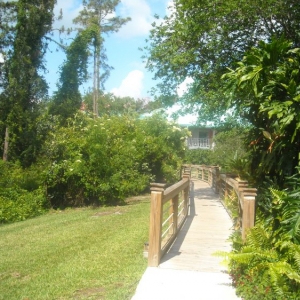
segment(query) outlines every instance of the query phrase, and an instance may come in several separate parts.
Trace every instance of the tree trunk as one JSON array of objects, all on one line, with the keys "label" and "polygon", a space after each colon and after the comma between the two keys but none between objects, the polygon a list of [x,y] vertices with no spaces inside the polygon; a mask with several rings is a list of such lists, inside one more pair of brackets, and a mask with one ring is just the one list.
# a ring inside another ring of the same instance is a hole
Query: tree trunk
[{"label": "tree trunk", "polygon": [[95,119],[98,115],[97,114],[97,95],[96,97],[97,91],[97,73],[98,75],[97,68],[97,47],[95,44],[94,53],[94,62],[93,79],[93,111],[94,117]]},{"label": "tree trunk", "polygon": [[9,131],[7,126],[6,128],[5,135],[4,146],[3,157],[3,161],[7,161],[8,160],[8,156],[9,140]]},{"label": "tree trunk", "polygon": [[95,109],[96,107],[95,113],[96,111],[96,116],[100,115],[99,114],[98,109],[98,103],[100,88],[100,69],[99,71],[100,65],[100,51],[101,50],[97,49],[97,58],[96,65],[97,63],[96,72],[96,78],[97,82],[96,89],[96,95],[95,100],[96,98],[96,104]]}]

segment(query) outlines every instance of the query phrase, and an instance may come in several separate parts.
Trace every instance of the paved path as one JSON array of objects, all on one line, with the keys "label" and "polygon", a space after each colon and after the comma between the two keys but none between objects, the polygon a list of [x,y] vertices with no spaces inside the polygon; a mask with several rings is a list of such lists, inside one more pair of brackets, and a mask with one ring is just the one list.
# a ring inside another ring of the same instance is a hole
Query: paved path
[{"label": "paved path", "polygon": [[173,245],[163,258],[158,268],[148,267],[145,272],[140,281],[135,294],[132,300],[175,300],[179,299],[194,300],[232,300],[239,299],[231,285],[231,281],[226,271],[226,267],[220,264],[222,258],[211,255],[217,251],[230,251],[230,244],[226,241],[231,233],[232,224],[231,220],[218,197],[206,183],[197,180],[193,181],[194,187],[191,197],[190,210],[189,215],[186,221]]}]

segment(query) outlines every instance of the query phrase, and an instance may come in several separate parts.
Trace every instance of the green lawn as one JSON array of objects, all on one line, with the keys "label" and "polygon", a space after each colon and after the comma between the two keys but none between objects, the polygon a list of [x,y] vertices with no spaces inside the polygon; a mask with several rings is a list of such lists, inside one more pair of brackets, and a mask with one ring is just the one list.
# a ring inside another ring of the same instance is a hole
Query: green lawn
[{"label": "green lawn", "polygon": [[128,205],[115,207],[74,209],[53,212],[37,218],[0,227],[0,300],[13,300],[82,299],[130,299],[147,265],[147,261],[142,255],[144,242],[148,240],[149,212],[149,205],[149,199],[131,201]]}]

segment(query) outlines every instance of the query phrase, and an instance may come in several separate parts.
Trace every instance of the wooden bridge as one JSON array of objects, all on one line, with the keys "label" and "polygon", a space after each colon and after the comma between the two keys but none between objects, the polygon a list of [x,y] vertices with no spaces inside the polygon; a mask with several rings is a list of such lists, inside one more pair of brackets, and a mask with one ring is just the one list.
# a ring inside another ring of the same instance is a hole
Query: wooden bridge
[{"label": "wooden bridge", "polygon": [[237,221],[240,226],[244,238],[248,228],[254,226],[254,214],[256,190],[248,187],[246,181],[238,181],[231,177],[219,173],[218,168],[203,166],[184,166],[182,180],[176,184],[166,189],[160,184],[152,184],[149,241],[146,251],[148,255],[148,267],[139,284],[132,300],[169,299],[217,299],[238,299],[232,286],[226,267],[221,264],[222,259],[213,254],[218,251],[230,251],[231,247],[228,238],[233,230],[233,221],[224,207],[222,199],[233,197],[238,201],[240,215]]}]

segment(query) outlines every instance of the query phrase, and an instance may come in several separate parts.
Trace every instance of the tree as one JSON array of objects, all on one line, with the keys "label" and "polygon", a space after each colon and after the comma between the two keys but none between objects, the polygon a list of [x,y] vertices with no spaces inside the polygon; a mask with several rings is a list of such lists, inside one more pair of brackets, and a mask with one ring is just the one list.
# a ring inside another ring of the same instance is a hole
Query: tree
[{"label": "tree", "polygon": [[[129,18],[123,18],[116,16],[110,16],[114,15],[116,6],[119,4],[120,0],[90,0],[88,1],[83,1],[84,9],[79,14],[79,16],[74,19],[73,22],[80,25],[85,29],[89,28],[93,30],[94,34],[92,42],[93,54],[93,70],[94,68],[93,77],[93,110],[94,116],[98,116],[98,109],[97,105],[101,82],[108,76],[110,68],[106,63],[106,57],[105,53],[103,33],[109,33],[118,31],[120,27],[130,20]],[[104,74],[100,74],[100,67],[104,70]]]},{"label": "tree", "polygon": [[193,81],[186,96],[180,100],[184,102],[187,107],[201,109],[201,118],[214,119],[224,113],[229,108],[220,77],[225,72],[227,67],[233,67],[234,63],[241,60],[245,52],[257,44],[259,40],[268,40],[273,36],[279,37],[283,35],[296,46],[300,44],[300,22],[299,18],[300,4],[298,0],[268,0],[264,1],[260,0],[247,1],[243,0],[230,0],[226,1],[214,0],[174,0],[174,7],[169,16],[165,17],[164,22],[155,24],[151,32],[148,45],[145,50],[145,57],[147,61],[147,68],[155,73],[155,78],[161,80],[156,89],[164,98],[165,105],[172,105],[174,100],[174,92],[179,84],[187,78],[192,78]]},{"label": "tree", "polygon": [[66,49],[66,53],[67,57],[66,60],[62,66],[60,72],[60,79],[58,85],[58,90],[55,94],[49,110],[51,114],[60,115],[62,118],[61,122],[65,122],[67,118],[72,117],[80,108],[82,101],[81,95],[79,89],[80,85],[87,80],[88,76],[87,67],[88,69],[88,59],[89,55],[88,46],[95,34],[92,29],[88,28],[78,33],[74,40]]},{"label": "tree", "polygon": [[[99,113],[100,116],[108,115],[106,116],[119,116],[129,114],[141,114],[149,111],[151,105],[147,99],[136,99],[129,97],[118,97],[111,93],[103,93],[101,91],[98,97],[98,101],[97,106],[100,108]],[[87,111],[92,112],[93,110],[93,93],[89,92],[84,97],[84,102]]]},{"label": "tree", "polygon": [[[47,33],[51,30],[55,0],[45,0],[41,1],[33,0],[20,0],[17,2],[13,1],[9,1],[10,6],[16,14],[16,17],[12,33],[8,32],[5,34],[13,34],[8,38],[13,43],[8,45],[6,65],[7,70],[4,91],[1,96],[1,118],[4,123],[6,128],[9,128],[10,142],[9,154],[11,158],[20,158],[23,164],[27,165],[32,162],[35,152],[39,146],[37,142],[36,119],[38,115],[38,105],[45,95],[47,91],[47,85],[44,79],[39,73],[43,68],[43,56],[47,47],[47,43],[44,38]],[[7,28],[11,25],[8,23]]]}]

